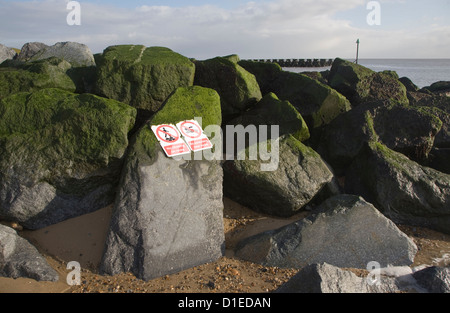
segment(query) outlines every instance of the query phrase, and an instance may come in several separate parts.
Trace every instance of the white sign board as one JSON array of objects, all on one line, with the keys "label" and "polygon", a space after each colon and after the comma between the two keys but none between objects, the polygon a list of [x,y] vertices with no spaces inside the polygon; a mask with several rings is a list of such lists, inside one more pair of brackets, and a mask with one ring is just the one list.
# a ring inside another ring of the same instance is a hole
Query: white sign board
[{"label": "white sign board", "polygon": [[191,150],[195,152],[212,148],[212,144],[206,135],[204,134],[202,129],[198,122],[194,120],[188,120],[180,122],[176,125]]},{"label": "white sign board", "polygon": [[190,153],[190,149],[186,144],[181,137],[179,132],[175,126],[170,124],[164,124],[162,125],[152,126],[151,128],[160,143],[161,146],[168,157],[173,157],[177,155],[181,155],[183,154]]}]

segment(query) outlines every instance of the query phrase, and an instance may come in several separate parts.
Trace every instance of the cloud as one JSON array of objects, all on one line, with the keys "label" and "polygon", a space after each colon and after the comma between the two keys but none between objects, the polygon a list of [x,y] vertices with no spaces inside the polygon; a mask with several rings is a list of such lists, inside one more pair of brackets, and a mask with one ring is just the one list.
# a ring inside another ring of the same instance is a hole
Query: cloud
[{"label": "cloud", "polygon": [[[66,8],[67,1],[55,0],[22,2],[3,2],[0,6],[0,42],[9,46],[19,47],[28,41],[40,41],[51,45],[60,41],[76,41],[86,44],[95,52],[100,52],[109,45],[130,43],[151,46],[165,46],[185,55],[199,59],[234,53],[238,54],[243,58],[319,58],[350,57],[354,55],[356,38],[361,37],[368,57],[400,56],[402,52],[409,52],[416,47],[424,48],[423,52],[417,51],[414,55],[448,55],[448,28],[427,27],[420,32],[409,33],[403,29],[395,32],[370,28],[355,28],[349,19],[335,18],[337,13],[366,5],[366,0],[342,0],[338,1],[318,0],[280,0],[249,2],[232,9],[226,9],[213,4],[208,5],[179,7],[146,5],[134,8],[121,8],[105,5],[100,5],[81,0],[81,26],[69,26],[65,23],[68,12]],[[444,42],[434,42],[435,33],[445,37]],[[436,52],[433,47],[441,46],[441,52]],[[422,46],[421,41],[427,42],[429,48]]]}]

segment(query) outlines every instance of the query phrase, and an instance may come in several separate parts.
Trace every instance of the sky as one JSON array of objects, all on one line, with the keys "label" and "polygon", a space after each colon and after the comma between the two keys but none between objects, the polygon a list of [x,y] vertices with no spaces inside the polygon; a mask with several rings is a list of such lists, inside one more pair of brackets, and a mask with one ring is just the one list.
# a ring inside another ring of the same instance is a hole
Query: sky
[{"label": "sky", "polygon": [[[338,57],[351,59],[356,57],[356,40],[360,39],[359,58],[450,58],[450,0],[381,0],[377,1],[361,0],[196,0],[133,0],[129,1],[79,0],[80,8],[79,14],[81,25],[68,25],[66,17],[75,11],[67,9],[68,0],[43,0],[21,1],[0,0],[0,43],[10,47],[20,48],[27,42],[42,42],[50,45],[64,41],[72,41],[87,44],[94,54],[101,52],[109,46],[120,44],[141,44],[147,46],[164,46],[186,56],[200,60],[237,53],[241,59],[306,58],[333,58]],[[367,7],[369,2],[379,3],[379,12],[373,6]],[[375,17],[379,17],[379,23],[374,25]]]}]

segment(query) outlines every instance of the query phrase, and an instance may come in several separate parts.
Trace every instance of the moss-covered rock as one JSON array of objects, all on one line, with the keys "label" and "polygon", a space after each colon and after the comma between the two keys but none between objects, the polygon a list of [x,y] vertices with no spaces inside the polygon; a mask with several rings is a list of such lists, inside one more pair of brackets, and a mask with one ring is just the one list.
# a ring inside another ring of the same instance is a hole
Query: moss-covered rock
[{"label": "moss-covered rock", "polygon": [[365,67],[340,58],[336,58],[333,63],[328,80],[331,87],[335,89],[347,97],[354,106],[367,102],[381,100],[391,100],[396,101],[401,104],[408,104],[408,100],[406,92],[406,88],[399,80],[397,74],[391,71],[387,71],[378,73]]},{"label": "moss-covered rock", "polygon": [[[270,126],[275,125],[279,125],[279,135],[281,136],[291,134],[293,137],[302,142],[308,140],[310,136],[309,129],[300,113],[287,101],[279,100],[277,96],[273,93],[267,93],[255,107],[229,122],[228,125],[241,125],[245,127],[252,125],[258,126],[263,125],[267,125],[270,132]],[[270,134],[266,137],[270,139]]]},{"label": "moss-covered rock", "polygon": [[96,93],[102,96],[120,101],[128,104],[136,108],[146,110],[153,113],[157,111],[170,94],[175,91],[178,87],[185,87],[192,86],[194,81],[195,65],[187,58],[167,48],[161,47],[147,47],[140,45],[120,45],[106,48],[101,55],[96,56],[98,60],[97,67]]},{"label": "moss-covered rock", "polygon": [[423,88],[423,89],[421,90],[428,91],[435,94],[442,95],[450,96],[450,81],[441,81],[433,83],[429,86]]},{"label": "moss-covered rock", "polygon": [[216,260],[223,255],[224,240],[223,219],[222,169],[218,160],[178,160],[166,157],[150,127],[164,123],[175,123],[201,116],[203,128],[213,125],[218,125],[219,131],[221,122],[220,98],[216,91],[198,86],[178,88],[146,125],[136,133],[130,145],[130,151],[125,162],[111,223],[107,238],[105,251],[101,265],[101,272],[112,275],[124,272],[131,272],[141,279],[147,280],[173,273],[191,267]]},{"label": "moss-covered rock", "polygon": [[283,71],[278,64],[265,63],[249,61],[242,62],[238,62],[256,76],[257,80],[261,87],[262,92],[265,94],[271,92],[275,93],[280,99],[289,101],[300,113],[306,121],[310,129],[316,128],[329,123],[339,115],[350,110],[351,106],[349,101],[337,91],[322,83],[305,75],[291,72]]},{"label": "moss-covered rock", "polygon": [[113,200],[123,158],[128,145],[128,133],[134,124],[136,110],[122,103],[88,94],[76,94],[58,89],[44,89],[31,93],[18,93],[0,101],[0,149],[2,153],[0,159],[0,184],[1,188],[0,201],[0,217],[22,223],[25,227],[34,229],[44,227],[72,217],[96,210],[111,203]]},{"label": "moss-covered rock", "polygon": [[[299,212],[307,206],[315,197],[320,196],[320,191],[329,192],[325,187],[333,182],[334,175],[328,166],[314,150],[306,146],[290,135],[280,138],[278,147],[272,143],[268,142],[268,148],[278,163],[274,170],[266,171],[261,170],[261,164],[268,163],[260,158],[254,160],[249,158],[226,161],[223,166],[224,172],[224,195],[258,212],[283,217],[289,217]],[[249,146],[245,155],[250,156],[249,150],[254,147]],[[260,145],[260,142],[253,145]]]},{"label": "moss-covered rock", "polygon": [[429,113],[438,117],[442,122],[442,128],[436,136],[434,142],[434,146],[438,148],[450,148],[450,97],[444,95],[434,94],[429,94],[421,92],[409,92],[408,95],[410,102],[411,106],[415,107],[419,107],[423,110]]},{"label": "moss-covered rock", "polygon": [[376,206],[379,210],[396,223],[426,227],[450,234],[450,175],[442,173],[433,169],[419,165],[402,154],[394,151],[379,142],[369,142],[352,164],[347,173],[346,180],[346,192],[359,195]]},{"label": "moss-covered rock", "polygon": [[12,94],[19,92],[30,92],[45,88],[57,88],[73,92],[77,89],[76,85],[67,73],[73,67],[67,62],[57,58],[50,58],[50,59],[28,63],[14,62],[2,64],[0,68],[0,99],[4,98]]},{"label": "moss-covered rock", "polygon": [[161,149],[157,140],[151,128],[152,125],[169,124],[175,124],[184,120],[191,120],[195,118],[201,118],[203,130],[210,125],[221,125],[222,121],[219,95],[212,89],[196,86],[189,87],[180,87],[172,94],[162,106],[161,110],[156,113],[138,132],[133,140],[130,150],[128,159],[133,157],[139,160],[139,164],[152,164],[157,153]]},{"label": "moss-covered rock", "polygon": [[437,116],[420,107],[408,107],[387,101],[378,101],[356,107],[336,119],[324,128],[318,145],[317,150],[334,168],[338,172],[346,168],[358,154],[366,143],[372,141],[382,142],[393,150],[403,153],[413,159],[420,161],[425,160],[432,148],[436,134],[441,130],[442,122]]},{"label": "moss-covered rock", "polygon": [[275,81],[280,74],[284,71],[279,64],[275,63],[258,62],[254,61],[245,60],[241,60],[238,64],[251,73],[254,74],[260,87],[262,94],[264,95],[271,92],[275,93],[272,87]]},{"label": "moss-covered rock", "polygon": [[231,56],[227,57],[218,57],[202,61],[195,61],[196,71],[194,84],[216,90],[219,94],[221,99],[223,119],[227,120],[235,115],[238,115],[257,103],[262,97],[261,91],[255,76],[237,64],[237,56]]}]

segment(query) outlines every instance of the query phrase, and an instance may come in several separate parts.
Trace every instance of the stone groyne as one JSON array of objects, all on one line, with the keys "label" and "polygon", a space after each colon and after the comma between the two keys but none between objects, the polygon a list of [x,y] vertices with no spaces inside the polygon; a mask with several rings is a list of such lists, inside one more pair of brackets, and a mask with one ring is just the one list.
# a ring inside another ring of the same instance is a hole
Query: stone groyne
[{"label": "stone groyne", "polygon": [[280,65],[282,67],[324,67],[331,66],[333,62],[333,59],[252,59],[248,61],[251,61],[267,63],[276,63]]}]

